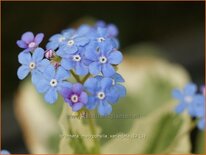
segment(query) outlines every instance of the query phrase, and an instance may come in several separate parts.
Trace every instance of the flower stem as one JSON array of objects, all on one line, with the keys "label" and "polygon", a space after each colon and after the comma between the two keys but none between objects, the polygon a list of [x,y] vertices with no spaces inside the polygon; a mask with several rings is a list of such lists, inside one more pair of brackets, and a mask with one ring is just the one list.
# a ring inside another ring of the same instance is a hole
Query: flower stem
[{"label": "flower stem", "polygon": [[72,70],[70,71],[73,76],[76,80],[77,82],[82,83],[79,76],[75,74],[76,73]]}]

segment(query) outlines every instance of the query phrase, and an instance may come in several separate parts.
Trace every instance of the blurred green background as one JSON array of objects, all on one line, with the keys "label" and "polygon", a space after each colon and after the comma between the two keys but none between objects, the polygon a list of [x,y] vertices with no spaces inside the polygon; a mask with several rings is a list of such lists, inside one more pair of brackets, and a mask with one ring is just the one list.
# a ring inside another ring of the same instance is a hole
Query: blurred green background
[{"label": "blurred green background", "polygon": [[[204,13],[205,9],[204,2],[2,2],[2,41],[1,39],[2,47],[2,61],[2,110],[2,148],[9,148],[10,152],[21,153],[27,153],[28,151],[24,144],[21,131],[15,119],[13,112],[13,98],[18,88],[20,82],[17,78],[16,71],[19,65],[17,60],[17,56],[20,50],[16,45],[16,40],[18,40],[25,31],[42,32],[45,34],[45,39],[41,45],[44,46],[51,35],[59,32],[63,29],[78,21],[81,21],[82,18],[91,19],[99,19],[104,20],[108,23],[115,23],[119,29],[120,34],[119,35],[120,43],[123,54],[135,54],[126,49],[129,47],[136,44],[144,46],[145,44],[149,44],[159,48],[158,54],[173,62],[181,64],[185,67],[191,76],[193,82],[200,84],[204,83],[205,68],[204,67],[204,45],[205,39],[204,33],[205,21]],[[192,133],[191,138],[193,142],[193,149],[195,145],[194,141],[197,135],[197,130],[195,129]]]}]

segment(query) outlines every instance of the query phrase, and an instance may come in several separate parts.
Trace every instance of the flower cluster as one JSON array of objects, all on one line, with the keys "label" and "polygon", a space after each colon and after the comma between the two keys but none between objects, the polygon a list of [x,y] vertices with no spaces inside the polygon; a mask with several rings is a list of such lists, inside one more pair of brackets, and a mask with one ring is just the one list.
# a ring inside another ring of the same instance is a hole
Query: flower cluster
[{"label": "flower cluster", "polygon": [[[108,25],[101,21],[92,26],[88,25],[82,25],[76,29],[69,28],[61,32],[50,37],[49,41],[46,45],[46,49],[40,48],[39,45],[43,39],[44,35],[40,33],[35,36],[32,32],[27,32],[22,35],[21,40],[17,40],[17,45],[24,50],[19,54],[18,59],[21,64],[17,72],[19,79],[24,79],[30,72],[32,81],[38,92],[44,94],[45,101],[52,104],[57,100],[58,94],[62,96],[67,103],[71,106],[73,111],[77,111],[84,107],[88,108],[90,110],[97,107],[100,115],[107,115],[112,112],[112,108],[111,104],[117,103],[118,99],[126,95],[126,88],[121,84],[124,80],[121,75],[117,73],[117,66],[121,63],[123,58],[122,53],[118,50],[119,46],[119,42],[117,38],[118,30],[114,24],[108,24]],[[75,78],[77,83],[71,83],[70,79],[71,75]]]},{"label": "flower cluster", "polygon": [[187,110],[189,115],[192,117],[196,117],[198,119],[198,123],[197,125],[199,129],[203,130],[205,127],[205,87],[202,87],[201,92],[202,93],[197,93],[197,87],[195,84],[189,83],[191,84],[187,84],[184,88],[183,91],[176,89],[173,90],[173,97],[179,100],[179,104],[176,106],[175,111],[177,113],[181,113],[185,110]]}]

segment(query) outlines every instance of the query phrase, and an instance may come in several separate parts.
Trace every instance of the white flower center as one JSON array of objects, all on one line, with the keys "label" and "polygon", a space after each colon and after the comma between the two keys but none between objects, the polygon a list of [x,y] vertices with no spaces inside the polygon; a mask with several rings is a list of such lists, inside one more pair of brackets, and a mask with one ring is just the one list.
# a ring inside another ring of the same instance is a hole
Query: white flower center
[{"label": "white flower center", "polygon": [[78,55],[74,55],[73,57],[73,61],[77,61],[77,62],[81,60],[81,56],[77,54]]},{"label": "white flower center", "polygon": [[73,46],[75,42],[73,41],[75,40],[70,40],[66,43],[70,46]]},{"label": "white flower center", "polygon": [[98,92],[97,97],[101,100],[103,100],[105,97],[105,93],[103,92]]},{"label": "white flower center", "polygon": [[105,56],[101,56],[99,59],[100,63],[106,63],[107,62],[107,58]]},{"label": "white flower center", "polygon": [[57,40],[60,42],[64,41],[66,38],[65,37],[61,37]]},{"label": "white flower center", "polygon": [[98,43],[99,42],[101,42],[105,41],[105,38],[104,37],[101,37],[97,38]]},{"label": "white flower center", "polygon": [[55,87],[58,83],[56,79],[52,79],[50,82],[50,85],[53,87]]},{"label": "white flower center", "polygon": [[193,99],[192,98],[191,96],[187,96],[183,99],[188,103],[191,103]]},{"label": "white flower center", "polygon": [[74,93],[71,97],[71,101],[74,103],[77,103],[79,99],[77,95],[75,94]]},{"label": "white flower center", "polygon": [[30,42],[28,46],[30,48],[34,48],[36,45],[36,43],[34,42]]},{"label": "white flower center", "polygon": [[36,66],[37,65],[33,62],[30,62],[29,67],[30,69],[34,69]]}]

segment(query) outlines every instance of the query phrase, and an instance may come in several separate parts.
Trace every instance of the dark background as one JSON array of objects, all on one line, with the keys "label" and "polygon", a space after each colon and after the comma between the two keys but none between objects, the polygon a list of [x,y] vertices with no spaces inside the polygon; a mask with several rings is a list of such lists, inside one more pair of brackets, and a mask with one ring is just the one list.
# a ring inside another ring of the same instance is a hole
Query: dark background
[{"label": "dark background", "polygon": [[[91,17],[104,20],[109,23],[115,23],[118,27],[120,32],[119,39],[120,37],[121,49],[137,43],[146,42],[151,42],[161,47],[165,52],[161,54],[166,55],[169,60],[184,65],[191,75],[193,82],[200,84],[204,84],[204,74],[205,70],[204,65],[204,29],[205,25],[204,16],[204,1],[202,2],[2,2],[1,11],[2,9],[2,48],[1,52],[2,72],[2,108],[3,110],[1,115],[2,123],[2,148],[8,149],[13,153],[28,153],[23,141],[21,133],[13,113],[13,98],[20,82],[17,78],[16,73],[18,67],[17,54],[21,51],[16,45],[16,40],[20,39],[22,32],[31,31],[35,33],[42,32],[45,34],[45,39],[41,45],[45,45],[49,37],[53,34],[57,33],[75,21],[83,17]],[[195,137],[195,131],[193,131],[192,137]]]}]

